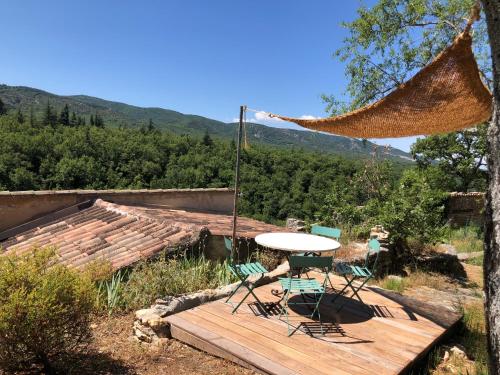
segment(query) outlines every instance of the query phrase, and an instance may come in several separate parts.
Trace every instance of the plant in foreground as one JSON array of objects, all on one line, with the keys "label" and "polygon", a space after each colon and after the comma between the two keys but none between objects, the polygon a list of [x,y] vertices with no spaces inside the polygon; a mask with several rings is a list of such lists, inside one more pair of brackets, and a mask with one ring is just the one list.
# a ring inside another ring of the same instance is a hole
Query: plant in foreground
[{"label": "plant in foreground", "polygon": [[12,255],[0,257],[0,369],[7,371],[33,370],[35,368],[43,368],[44,373],[54,373],[57,365],[65,356],[84,349],[91,339],[90,321],[95,299],[94,288],[90,279],[64,266],[54,264],[55,249],[34,249],[29,254],[21,256]]}]

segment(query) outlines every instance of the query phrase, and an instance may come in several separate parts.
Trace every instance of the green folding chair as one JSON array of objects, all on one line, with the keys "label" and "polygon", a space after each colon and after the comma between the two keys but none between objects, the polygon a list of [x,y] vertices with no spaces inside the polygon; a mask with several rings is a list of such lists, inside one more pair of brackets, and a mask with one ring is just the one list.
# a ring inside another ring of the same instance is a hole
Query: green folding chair
[{"label": "green folding chair", "polygon": [[[253,290],[255,289],[256,281],[262,278],[268,271],[260,262],[255,262],[240,264],[235,264],[233,260],[232,253],[233,242],[231,238],[224,237],[226,253],[227,253],[228,265],[231,272],[240,280],[240,284],[235,289],[228,297],[225,302],[233,306],[233,315],[250,294],[252,295],[257,303],[264,313],[266,313],[265,307],[255,294]],[[248,291],[243,298],[235,306],[230,300],[243,285]],[[261,276],[252,283],[247,282],[248,277],[259,275]]]},{"label": "green folding chair", "polygon": [[338,241],[340,240],[341,234],[341,230],[337,228],[334,228],[317,225],[313,225],[311,228],[311,234],[313,234],[327,237],[332,238]]},{"label": "green folding chair", "polygon": [[[294,306],[306,305],[313,307],[312,312],[308,317],[312,320],[317,315],[320,325],[321,334],[324,334],[319,307],[322,299],[325,293],[326,285],[328,278],[328,272],[331,272],[333,257],[325,257],[289,256],[290,271],[305,268],[318,268],[322,270],[325,276],[322,282],[312,278],[288,277],[279,279],[284,294],[279,315],[279,320],[284,314],[286,318],[288,336],[291,336],[301,326],[294,327],[290,324],[288,308]],[[302,302],[289,300],[293,295],[300,295]],[[311,295],[313,296],[310,301]]]},{"label": "green folding chair", "polygon": [[[378,260],[381,248],[379,241],[375,239],[371,239],[368,243],[368,250],[366,256],[364,267],[357,266],[344,263],[340,263],[336,264],[336,272],[345,278],[347,283],[343,289],[335,296],[332,302],[335,302],[339,295],[342,295],[347,288],[351,288],[352,292],[351,298],[355,296],[363,305],[364,303],[358,293],[367,282],[372,278],[373,278],[376,271],[376,267]],[[370,256],[376,252],[376,257],[372,265],[370,267]],[[356,286],[352,283],[357,280],[363,280],[359,286]],[[339,311],[346,304],[344,303],[339,309]]]},{"label": "green folding chair", "polygon": [[[337,228],[333,228],[324,226],[317,225],[313,225],[311,228],[311,234],[313,234],[325,237],[331,238],[337,241],[340,241],[341,233],[341,229]],[[334,289],[333,285],[328,275],[328,281],[330,285],[331,288]],[[334,262],[335,257],[333,255],[333,261],[331,262]],[[308,254],[303,254],[306,255],[310,255]]]}]

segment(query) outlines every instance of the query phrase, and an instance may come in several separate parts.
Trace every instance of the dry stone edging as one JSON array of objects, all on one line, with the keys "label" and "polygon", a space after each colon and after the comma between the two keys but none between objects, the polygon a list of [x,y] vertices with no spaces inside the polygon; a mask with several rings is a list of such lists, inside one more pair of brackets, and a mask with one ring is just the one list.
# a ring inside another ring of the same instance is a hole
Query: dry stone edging
[{"label": "dry stone edging", "polygon": [[[220,299],[226,297],[238,286],[238,282],[218,288],[205,290],[189,294],[178,296],[168,296],[163,299],[159,299],[151,308],[139,310],[135,312],[135,319],[133,325],[133,335],[138,341],[151,344],[160,344],[165,340],[170,338],[170,328],[168,323],[166,317],[198,306],[202,304]],[[256,282],[257,285],[264,285],[276,281],[278,277],[285,275],[289,270],[288,262],[285,262],[267,274]]]}]

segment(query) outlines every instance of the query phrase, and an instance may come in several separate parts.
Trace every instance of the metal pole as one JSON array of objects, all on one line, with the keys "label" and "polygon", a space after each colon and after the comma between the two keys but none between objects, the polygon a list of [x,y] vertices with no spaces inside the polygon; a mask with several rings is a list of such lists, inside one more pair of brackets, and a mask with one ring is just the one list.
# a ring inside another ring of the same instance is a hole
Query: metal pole
[{"label": "metal pole", "polygon": [[240,106],[240,111],[238,132],[237,139],[237,150],[236,159],[235,176],[234,193],[233,214],[232,240],[233,248],[232,247],[233,257],[237,252],[237,243],[236,239],[237,223],[237,208],[239,192],[240,172],[240,156],[242,136],[243,120],[244,113],[246,110],[246,106]]}]

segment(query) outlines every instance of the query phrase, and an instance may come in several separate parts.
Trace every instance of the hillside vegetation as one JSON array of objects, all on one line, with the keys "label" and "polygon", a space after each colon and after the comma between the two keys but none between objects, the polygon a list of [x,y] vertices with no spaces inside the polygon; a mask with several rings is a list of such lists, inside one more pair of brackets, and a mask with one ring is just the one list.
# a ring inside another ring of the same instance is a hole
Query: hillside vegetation
[{"label": "hillside vegetation", "polygon": [[[27,118],[21,123],[15,114],[0,116],[0,186],[0,190],[147,188],[188,188],[231,187],[233,183],[235,156],[235,143],[212,139],[208,134],[203,137],[179,136],[167,131],[123,128],[111,128],[87,125],[67,126],[58,123],[54,125],[42,125],[46,119],[39,119],[31,125]],[[269,221],[279,221],[291,216],[313,219],[321,209],[334,184],[348,186],[356,175],[362,174],[365,165],[362,161],[344,158],[329,154],[322,155],[298,150],[285,150],[255,145],[242,153],[242,190],[243,194],[241,208],[244,214]],[[395,164],[385,172],[392,174],[395,182],[403,166]]]},{"label": "hillside vegetation", "polygon": [[[148,127],[151,122],[157,129],[168,130],[179,135],[187,135],[202,136],[207,133],[214,138],[229,140],[234,138],[236,128],[235,124],[229,124],[200,116],[183,114],[175,111],[159,108],[144,108],[83,95],[69,96],[59,96],[41,90],[19,86],[0,85],[0,98],[10,110],[18,109],[28,118],[31,112],[40,117],[46,109],[48,102],[58,113],[67,105],[70,111],[90,122],[90,116],[99,115],[109,127],[129,127],[138,129],[144,127]],[[246,128],[248,140],[251,144],[259,144],[340,154],[347,157],[370,157],[374,144],[366,141],[308,131],[275,128],[262,125],[249,123]],[[389,147],[383,157],[408,162],[412,159],[410,155],[400,150]]]}]

